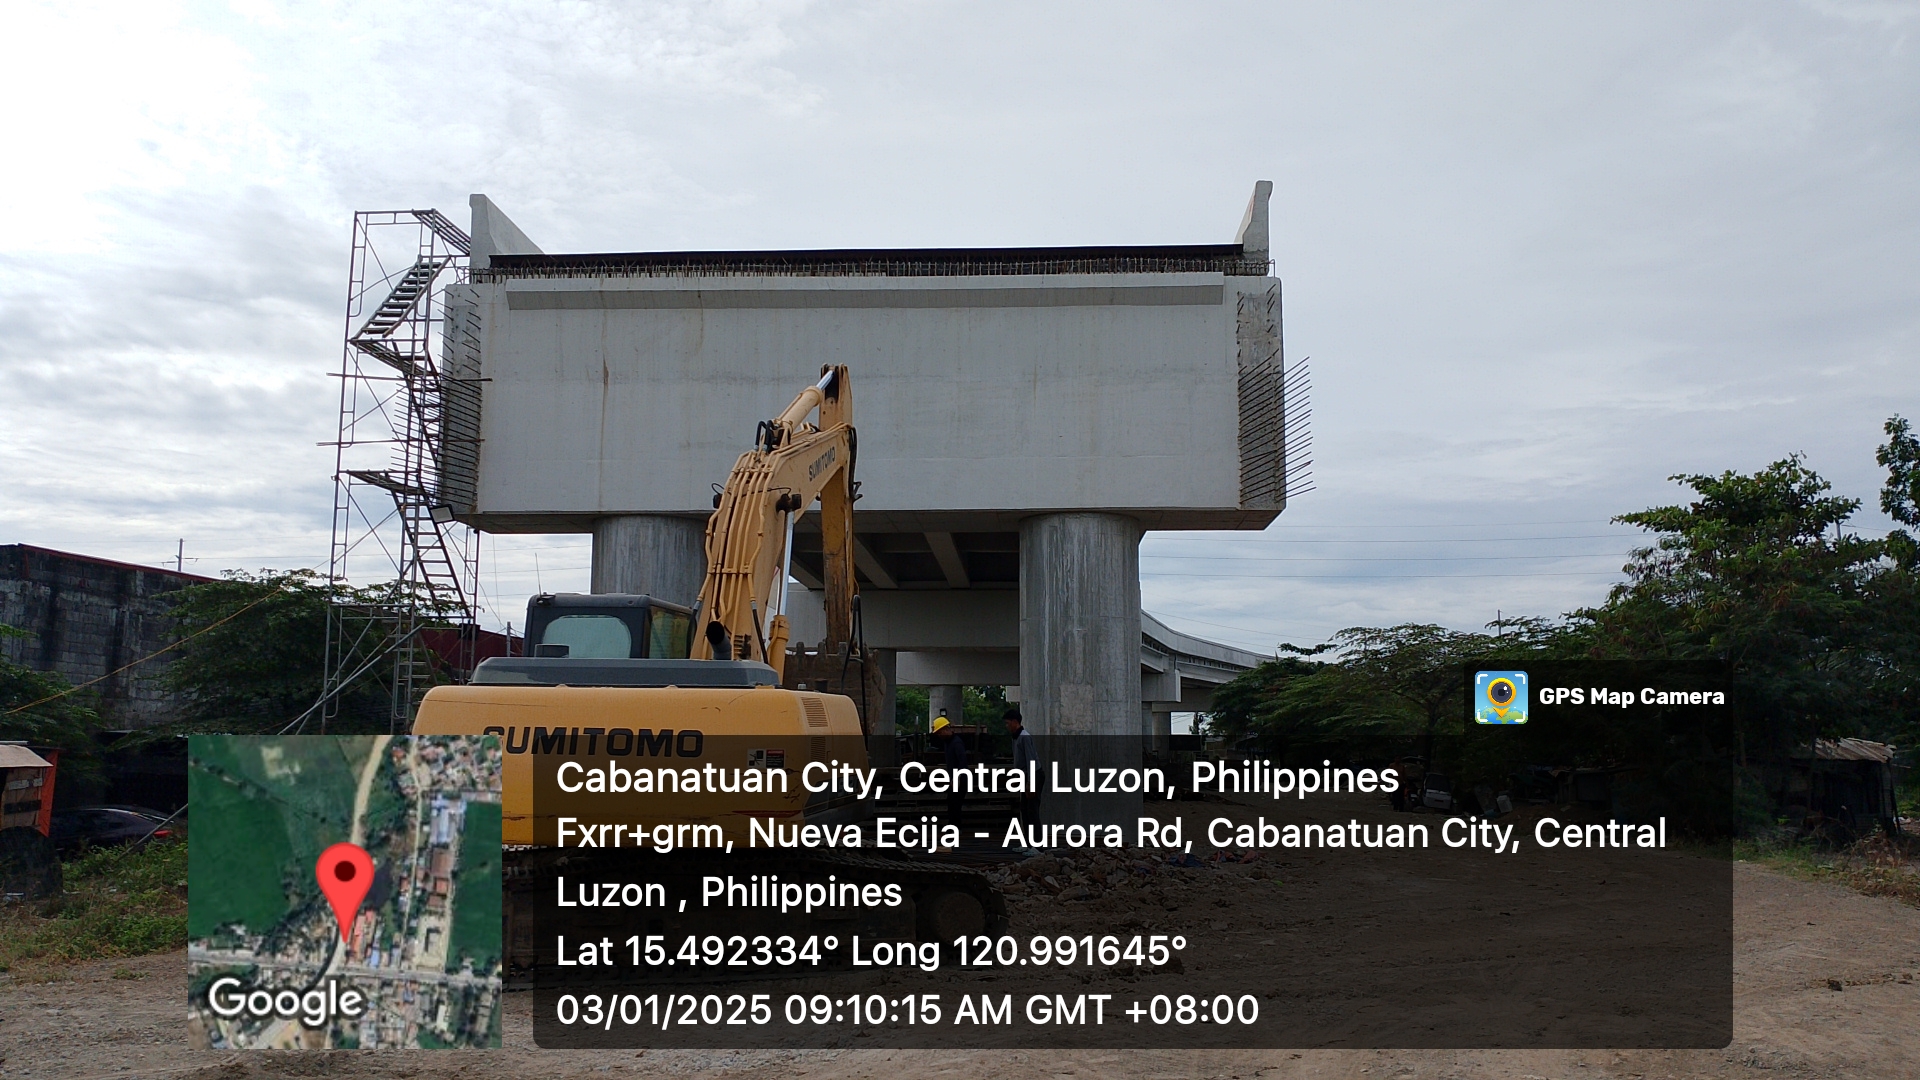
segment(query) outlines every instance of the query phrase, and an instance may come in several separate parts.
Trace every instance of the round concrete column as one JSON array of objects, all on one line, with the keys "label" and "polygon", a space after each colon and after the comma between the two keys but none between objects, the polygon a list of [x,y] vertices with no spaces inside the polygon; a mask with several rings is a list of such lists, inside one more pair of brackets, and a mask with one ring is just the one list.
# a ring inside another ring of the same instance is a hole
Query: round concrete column
[{"label": "round concrete column", "polygon": [[1141,767],[1139,523],[1128,516],[1097,513],[1064,513],[1032,517],[1022,521],[1020,548],[1020,685],[1024,723],[1034,733],[1043,761],[1042,820],[1051,823],[1114,822],[1131,832],[1141,805],[1140,796],[1058,794],[1044,787],[1056,762],[1063,780],[1071,781],[1073,767]]},{"label": "round concrete column", "polygon": [[1161,727],[1163,720],[1170,731],[1171,713],[1155,712],[1152,702],[1142,702],[1141,707],[1141,728],[1142,746],[1144,754],[1151,758],[1164,756],[1170,747],[1170,740],[1160,737]]},{"label": "round concrete column", "polygon": [[952,723],[959,724],[964,722],[964,687],[956,685],[934,685],[927,687],[929,699],[928,728],[930,732],[932,721],[945,709]]},{"label": "round concrete column", "polygon": [[705,523],[700,519],[654,514],[639,514],[600,518],[594,524],[591,579],[593,593],[644,593],[671,602],[691,606],[697,598],[705,575]]},{"label": "round concrete column", "polygon": [[877,767],[894,767],[899,765],[895,717],[897,698],[897,651],[889,649],[873,649],[873,659],[885,685],[883,699],[870,719],[871,729],[868,745],[870,763]]}]

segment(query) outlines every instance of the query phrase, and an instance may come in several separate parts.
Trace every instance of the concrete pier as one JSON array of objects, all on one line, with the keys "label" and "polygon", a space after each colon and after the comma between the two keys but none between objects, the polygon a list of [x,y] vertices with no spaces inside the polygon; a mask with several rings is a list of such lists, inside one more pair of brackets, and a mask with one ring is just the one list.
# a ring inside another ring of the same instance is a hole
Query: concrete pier
[{"label": "concrete pier", "polygon": [[1172,712],[1162,709],[1154,703],[1143,703],[1141,711],[1143,749],[1149,758],[1164,758],[1171,752],[1171,736]]},{"label": "concrete pier", "polygon": [[870,718],[871,727],[868,743],[869,761],[877,767],[894,767],[899,765],[895,716],[899,681],[897,671],[898,651],[890,649],[873,649],[874,662],[885,686],[882,702]]},{"label": "concrete pier", "polygon": [[705,572],[705,522],[694,518],[659,514],[633,514],[598,518],[593,527],[591,590],[595,593],[644,593],[667,601],[690,606],[697,600]]},{"label": "concrete pier", "polygon": [[964,688],[959,685],[933,685],[928,687],[929,702],[928,725],[930,731],[932,722],[945,709],[951,722],[959,724],[964,722]]},{"label": "concrete pier", "polygon": [[[1075,766],[1137,768],[1141,763],[1139,522],[1122,514],[1076,512],[1034,516],[1022,521],[1020,536],[1020,681],[1023,718],[1046,762],[1058,761],[1063,777]],[[1131,825],[1139,810],[1140,796],[1048,794],[1042,800],[1040,812],[1043,822],[1112,821]]]}]

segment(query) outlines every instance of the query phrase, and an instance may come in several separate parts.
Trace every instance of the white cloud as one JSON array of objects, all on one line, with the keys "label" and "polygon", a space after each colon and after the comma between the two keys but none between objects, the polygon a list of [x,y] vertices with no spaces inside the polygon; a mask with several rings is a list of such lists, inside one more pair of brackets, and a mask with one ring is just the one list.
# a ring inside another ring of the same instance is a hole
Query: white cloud
[{"label": "white cloud", "polygon": [[1759,149],[1799,148],[1814,131],[1820,109],[1818,81],[1797,58],[1782,51],[1755,27],[1742,27],[1723,43],[1698,57],[1689,76],[1675,90],[1676,103],[1695,131]]},{"label": "white cloud", "polygon": [[[460,221],[468,192],[488,191],[548,250],[1220,241],[1230,236],[1252,179],[1274,178],[1276,258],[1286,285],[1288,355],[1313,355],[1318,482],[1257,545],[1366,554],[1370,547],[1298,541],[1402,539],[1409,563],[1154,564],[1231,570],[1235,578],[1147,577],[1150,608],[1304,643],[1348,624],[1415,619],[1478,627],[1498,610],[1553,613],[1601,598],[1618,541],[1453,541],[1609,530],[1610,515],[1678,497],[1668,473],[1758,467],[1793,450],[1872,507],[1880,420],[1920,412],[1920,193],[1920,70],[1909,58],[1913,5],[1388,6],[681,3],[14,5],[0,55],[11,167],[0,174],[9,220],[0,284],[0,537],[152,561],[185,533],[199,569],[309,562],[325,555],[333,414],[349,219],[355,209],[436,205]],[[584,538],[500,537],[482,570],[504,622],[534,585],[583,587]],[[1237,545],[1153,539],[1148,551],[1205,556]],[[1447,561],[1471,553],[1567,556],[1569,560]]]}]

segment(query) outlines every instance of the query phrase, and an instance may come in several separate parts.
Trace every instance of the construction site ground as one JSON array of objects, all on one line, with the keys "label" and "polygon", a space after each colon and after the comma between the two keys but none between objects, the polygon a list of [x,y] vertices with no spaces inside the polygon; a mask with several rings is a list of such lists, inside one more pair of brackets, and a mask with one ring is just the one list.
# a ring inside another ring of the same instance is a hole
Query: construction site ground
[{"label": "construction site ground", "polygon": [[[1740,863],[1733,868],[1733,1043],[1721,1050],[1163,1050],[1155,1051],[917,1050],[539,1050],[532,1044],[531,993],[508,994],[503,1048],[496,1051],[193,1052],[185,1048],[185,956],[181,951],[0,977],[0,1078],[165,1076],[234,1079],[276,1076],[447,1078],[594,1078],[603,1076],[884,1077],[888,1080],[966,1080],[1034,1076],[1141,1078],[1490,1078],[1494,1080],[1763,1076],[1785,1078],[1911,1078],[1920,1059],[1920,909]],[[1104,889],[1082,862],[1084,885],[1057,871],[1051,884],[1025,877],[1010,900],[1015,928],[1048,932],[1120,904],[1196,906],[1223,882],[1192,873]],[[1209,872],[1252,876],[1258,864]],[[1463,1000],[1446,1008],[1481,1009],[1489,1003]],[[1237,818],[1255,809],[1213,805]],[[1283,904],[1286,890],[1272,888],[1273,904]]]}]

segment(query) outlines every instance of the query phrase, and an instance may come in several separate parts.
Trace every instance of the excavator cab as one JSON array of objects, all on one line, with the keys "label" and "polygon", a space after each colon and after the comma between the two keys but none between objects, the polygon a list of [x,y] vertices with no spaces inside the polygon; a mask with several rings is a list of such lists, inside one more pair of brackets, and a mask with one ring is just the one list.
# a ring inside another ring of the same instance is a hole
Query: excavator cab
[{"label": "excavator cab", "polygon": [[526,627],[527,656],[536,658],[605,659],[688,659],[692,642],[692,609],[643,594],[610,594],[540,593],[529,600]]},{"label": "excavator cab", "polygon": [[542,593],[529,599],[525,657],[493,657],[479,663],[471,681],[478,686],[517,685],[549,686],[684,687],[746,688],[778,685],[774,670],[764,663],[697,661],[690,660],[692,609],[641,594],[604,594]]}]

